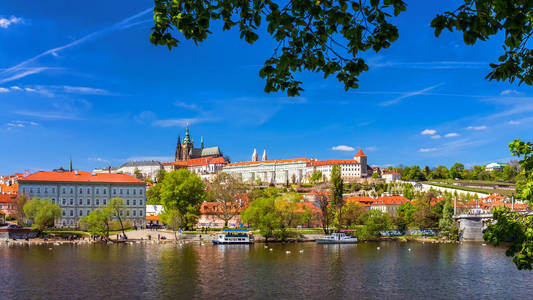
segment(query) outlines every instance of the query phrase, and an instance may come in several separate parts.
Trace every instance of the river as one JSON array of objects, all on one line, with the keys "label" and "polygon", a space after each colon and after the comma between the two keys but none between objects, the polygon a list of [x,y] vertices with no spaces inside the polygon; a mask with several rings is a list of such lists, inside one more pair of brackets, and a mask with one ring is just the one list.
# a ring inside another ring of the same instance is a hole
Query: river
[{"label": "river", "polygon": [[0,299],[88,299],[171,299],[291,299],[418,298],[432,298],[447,299],[468,298],[527,299],[533,296],[533,272],[516,270],[510,258],[506,257],[503,249],[477,243],[448,244],[384,242],[372,243],[353,245],[317,245],[313,243],[289,244],[269,244],[266,249],[264,244],[214,246],[210,244],[116,245],[0,246]]}]

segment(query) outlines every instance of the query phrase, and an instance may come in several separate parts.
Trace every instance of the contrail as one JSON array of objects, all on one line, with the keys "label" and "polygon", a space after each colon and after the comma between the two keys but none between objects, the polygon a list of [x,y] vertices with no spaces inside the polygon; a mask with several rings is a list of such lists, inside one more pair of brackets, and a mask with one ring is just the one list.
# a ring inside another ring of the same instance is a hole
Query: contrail
[{"label": "contrail", "polygon": [[132,26],[146,22],[147,21],[142,21],[132,24],[128,24],[129,22],[142,16],[153,10],[153,7],[144,10],[134,15],[124,19],[116,23],[111,26],[89,34],[67,44],[47,50],[14,66],[6,69],[0,72],[0,77],[4,77],[0,81],[2,83],[18,79],[26,76],[44,71],[49,68],[30,68],[22,73],[11,75],[12,73],[16,73],[29,64],[36,61],[42,57],[52,54],[55,55],[56,53],[83,43],[87,41],[112,31],[124,29],[128,28]]}]

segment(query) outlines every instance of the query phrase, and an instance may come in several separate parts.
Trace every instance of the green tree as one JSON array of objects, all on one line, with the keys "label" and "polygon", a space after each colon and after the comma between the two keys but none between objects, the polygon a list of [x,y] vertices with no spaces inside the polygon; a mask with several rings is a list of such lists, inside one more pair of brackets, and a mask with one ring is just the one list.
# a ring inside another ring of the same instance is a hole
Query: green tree
[{"label": "green tree", "polygon": [[423,170],[424,177],[428,179],[431,178],[432,178],[432,172],[430,167],[426,165]]},{"label": "green tree", "polygon": [[277,213],[276,209],[275,198],[260,198],[250,203],[249,207],[243,211],[242,216],[242,220],[247,223],[252,223],[255,228],[259,229],[260,233],[265,239],[268,243],[268,239],[274,237],[275,233],[275,230],[279,228],[281,223],[280,215]]},{"label": "green tree", "polygon": [[463,0],[464,4],[455,10],[438,15],[432,20],[431,25],[435,30],[435,35],[438,37],[444,29],[462,31],[465,44],[470,45],[474,44],[478,41],[485,41],[501,32],[504,33],[503,53],[498,59],[499,63],[490,63],[492,71],[485,77],[490,80],[499,80],[512,82],[517,79],[520,83],[533,84],[533,51],[527,47],[531,46],[528,42],[529,38],[533,33],[533,2],[529,0],[510,0],[500,1],[478,0]]},{"label": "green tree", "polygon": [[162,204],[161,199],[161,189],[162,185],[161,183],[157,183],[149,188],[146,192],[147,199],[147,204],[152,205],[160,205]]},{"label": "green tree", "polygon": [[167,225],[167,228],[171,229],[174,233],[176,242],[178,240],[177,235],[177,231],[181,228],[186,225],[186,222],[184,217],[178,210],[172,209],[174,210],[164,211],[160,216],[163,223]]},{"label": "green tree", "polygon": [[314,184],[315,184],[321,181],[323,177],[323,175],[321,171],[319,170],[317,170],[313,172],[310,178],[310,181]]},{"label": "green tree", "polygon": [[372,173],[372,174],[371,178],[378,179],[376,178],[380,178],[379,174],[376,172]]},{"label": "green tree", "polygon": [[351,201],[346,203],[342,209],[343,211],[341,219],[337,222],[339,223],[344,227],[348,228],[353,226],[354,225],[359,224],[361,215],[367,210],[358,202]]},{"label": "green tree", "polygon": [[144,180],[144,176],[138,168],[135,168],[134,170],[134,174],[136,178],[140,180]]},{"label": "green tree", "polygon": [[386,213],[379,210],[372,209],[365,212],[361,217],[363,227],[361,231],[360,238],[374,238],[380,236],[380,231],[385,231],[390,229],[392,224],[390,216]]},{"label": "green tree", "polygon": [[515,167],[509,164],[504,167],[502,173],[501,171],[501,176],[502,180],[507,181],[509,181],[515,178],[517,174],[517,171]]},{"label": "green tree", "polygon": [[533,200],[533,143],[529,142],[524,142],[519,139],[517,139],[509,144],[509,148],[513,156],[516,156],[520,158],[519,162],[520,168],[519,176],[516,182],[516,192],[517,196],[525,200],[529,201]]},{"label": "green tree", "polygon": [[80,224],[88,230],[92,235],[96,235],[102,237],[107,241],[109,240],[109,235],[111,218],[111,214],[109,208],[98,208],[92,211],[88,216],[84,217],[80,220]]},{"label": "green tree", "polygon": [[26,216],[24,212],[24,207],[28,200],[26,196],[27,195],[21,194],[17,197],[17,200],[15,210],[15,216],[18,225],[22,226],[24,225],[24,221]]},{"label": "green tree", "polygon": [[456,163],[450,168],[449,173],[449,177],[452,179],[457,179],[455,178],[462,179],[463,176],[464,166],[464,165],[460,163]]},{"label": "green tree", "polygon": [[449,178],[449,171],[447,167],[445,166],[438,166],[433,173],[433,179],[445,179]]},{"label": "green tree", "polygon": [[127,240],[127,237],[125,233],[125,230],[123,221],[123,217],[128,215],[130,213],[129,212],[125,207],[122,199],[118,197],[113,197],[115,198],[111,198],[107,206],[107,209],[111,217],[116,219],[119,221],[123,235]]},{"label": "green tree", "polygon": [[[331,170],[330,183],[330,190],[331,198],[330,200],[332,208],[336,211],[334,213],[337,217],[336,219],[337,221],[342,219],[342,208],[344,205],[344,197],[343,199],[344,185],[343,180],[341,176],[341,169],[339,165],[334,165]],[[339,227],[343,225],[337,223]]]},{"label": "green tree", "polygon": [[316,197],[317,202],[318,202],[321,213],[320,215],[322,227],[324,234],[329,234],[329,227],[332,221],[333,217],[332,211],[330,205],[330,196],[325,184],[314,187],[313,195]]},{"label": "green tree", "polygon": [[160,169],[157,174],[156,177],[156,183],[161,183],[164,179],[164,178],[167,173],[165,170],[166,169]]},{"label": "green tree", "polygon": [[217,203],[218,211],[219,212],[218,217],[224,221],[224,226],[227,227],[230,220],[240,213],[240,209],[242,205],[241,200],[242,195],[245,191],[243,184],[234,177],[227,173],[222,172],[217,175],[209,185],[209,191],[208,195],[209,200]]},{"label": "green tree", "polygon": [[415,165],[410,168],[408,173],[406,179],[411,180],[419,181],[423,181],[426,179],[424,174],[421,170],[419,166]]},{"label": "green tree", "polygon": [[397,217],[395,220],[396,226],[397,224],[398,229],[403,231],[407,229],[408,229],[409,225],[413,224],[414,222],[414,214],[416,210],[416,207],[410,202],[405,202],[398,207],[397,212]]},{"label": "green tree", "polygon": [[165,209],[166,210],[177,210],[188,220],[187,227],[190,228],[195,216],[199,213],[197,207],[202,203],[206,196],[204,184],[197,175],[185,169],[179,169],[166,174],[161,184],[161,202]]},{"label": "green tree", "polygon": [[456,224],[455,220],[453,219],[454,211],[454,207],[451,201],[447,199],[443,209],[442,217],[439,221],[440,234],[446,237],[451,240],[455,240],[455,241],[459,240],[459,229]]},{"label": "green tree", "polygon": [[61,208],[56,204],[47,199],[34,198],[24,204],[23,208],[26,218],[32,221],[32,227],[41,230],[47,227],[53,227],[55,218],[60,217],[62,212]]}]

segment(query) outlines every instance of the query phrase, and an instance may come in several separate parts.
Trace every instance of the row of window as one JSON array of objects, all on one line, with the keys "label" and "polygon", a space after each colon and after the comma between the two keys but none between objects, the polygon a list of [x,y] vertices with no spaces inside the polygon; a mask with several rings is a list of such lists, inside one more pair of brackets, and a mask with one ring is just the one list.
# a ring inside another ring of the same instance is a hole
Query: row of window
[{"label": "row of window", "polygon": [[[130,217],[128,216],[137,217],[137,216],[141,217],[144,215],[143,210],[138,210],[140,211],[134,210],[130,210],[132,211],[126,210],[121,213],[121,216],[125,216]],[[75,210],[70,209],[72,210],[63,210],[62,212],[63,216],[67,216],[74,217],[75,215]],[[78,213],[79,217],[88,216],[92,210],[86,210],[84,216],[84,210],[80,210],[79,209]]]},{"label": "row of window", "polygon": [[[113,189],[113,195],[119,194],[121,195],[125,194],[126,195],[130,195],[130,190],[132,195],[144,195],[144,189],[138,189],[134,188],[132,189]],[[42,188],[38,187],[36,188],[29,188],[29,193],[31,194],[35,193],[40,194]],[[55,193],[55,188],[53,187],[49,189],[45,187],[42,192],[47,195],[50,190],[51,195]],[[62,194],[67,194],[67,191],[69,191],[69,194],[74,194],[74,188],[70,188],[70,191],[66,188],[62,188]],[[91,188],[86,188],[85,191],[86,194],[91,194]],[[101,190],[103,195],[107,195],[107,189],[103,188]],[[80,195],[84,194],[84,188],[79,188],[79,193]],[[100,188],[95,188],[95,194],[100,194]],[[26,193],[26,187],[23,188],[23,193]]]},{"label": "row of window", "polygon": [[[55,197],[54,199],[53,197],[52,202],[65,206],[68,205],[72,206],[76,202],[72,198],[68,200],[65,198],[62,199],[61,203],[55,201]],[[130,206],[130,204],[133,206],[139,205],[143,205],[143,200],[140,200],[134,199],[130,201],[130,199],[125,200],[125,206]],[[84,203],[84,200],[80,198],[79,200],[78,198],[78,205],[89,205],[93,205],[91,201],[92,200],[88,198]],[[94,201],[94,205],[107,205],[107,199],[95,199]]]}]

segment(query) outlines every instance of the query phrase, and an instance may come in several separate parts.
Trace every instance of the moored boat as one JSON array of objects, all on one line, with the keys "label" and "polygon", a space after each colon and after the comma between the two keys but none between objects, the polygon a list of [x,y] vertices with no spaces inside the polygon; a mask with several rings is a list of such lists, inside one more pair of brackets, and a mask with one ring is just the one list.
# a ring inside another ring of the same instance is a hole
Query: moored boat
[{"label": "moored boat", "polygon": [[319,244],[354,244],[358,241],[356,237],[352,237],[342,232],[338,232],[340,233],[334,233],[330,235],[327,235],[322,238],[317,238],[316,241]]},{"label": "moored boat", "polygon": [[253,244],[253,236],[246,230],[234,229],[236,230],[225,230],[225,233],[219,234],[218,233],[217,239],[212,240],[212,243],[216,245],[217,244]]}]

